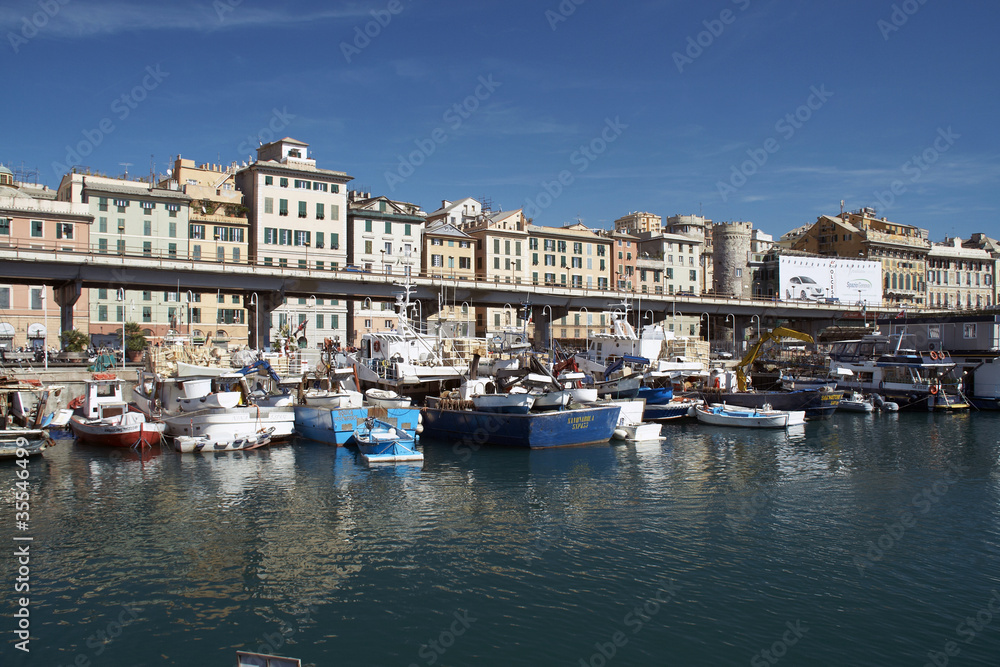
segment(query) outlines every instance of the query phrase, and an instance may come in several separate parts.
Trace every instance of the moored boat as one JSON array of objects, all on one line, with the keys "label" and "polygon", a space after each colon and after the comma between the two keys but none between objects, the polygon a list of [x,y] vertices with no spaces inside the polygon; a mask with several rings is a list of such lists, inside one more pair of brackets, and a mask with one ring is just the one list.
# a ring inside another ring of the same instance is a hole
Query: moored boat
[{"label": "moored boat", "polygon": [[766,407],[759,409],[750,409],[725,405],[695,406],[696,416],[699,422],[712,425],[754,428],[784,428],[805,423],[805,411],[788,411],[776,410]]},{"label": "moored boat", "polygon": [[415,439],[397,426],[375,418],[368,418],[354,428],[354,439],[363,460],[367,463],[381,463],[418,462],[423,461],[423,454],[415,449]]},{"label": "moored boat", "polygon": [[274,428],[271,427],[246,436],[224,439],[214,439],[208,436],[178,436],[173,439],[175,450],[182,453],[207,452],[219,452],[249,450],[269,445]]},{"label": "moored boat", "polygon": [[610,439],[616,426],[620,407],[614,404],[599,404],[562,410],[523,414],[513,414],[464,409],[461,402],[428,397],[428,405],[422,410],[424,434],[429,437],[456,441],[471,440],[477,445],[484,443],[513,447],[544,448],[605,442]]},{"label": "moored boat", "polygon": [[69,421],[69,427],[79,441],[89,444],[118,447],[149,447],[159,444],[165,427],[163,423],[149,421],[143,413],[129,406],[123,398],[123,380],[109,374],[100,374],[100,376],[85,381],[85,393],[79,406]]},{"label": "moored boat", "polygon": [[377,407],[390,408],[405,408],[411,406],[412,402],[411,398],[407,396],[401,396],[392,390],[380,389],[372,387],[367,390],[364,395],[369,404]]},{"label": "moored boat", "polygon": [[663,439],[660,435],[661,425],[657,423],[643,421],[645,403],[644,399],[633,399],[629,400],[616,401],[620,409],[617,425],[613,433],[615,439],[637,442],[646,442]]},{"label": "moored boat", "polygon": [[841,400],[837,409],[849,412],[869,413],[874,411],[874,405],[871,399],[865,396],[860,392],[852,392],[846,395]]}]

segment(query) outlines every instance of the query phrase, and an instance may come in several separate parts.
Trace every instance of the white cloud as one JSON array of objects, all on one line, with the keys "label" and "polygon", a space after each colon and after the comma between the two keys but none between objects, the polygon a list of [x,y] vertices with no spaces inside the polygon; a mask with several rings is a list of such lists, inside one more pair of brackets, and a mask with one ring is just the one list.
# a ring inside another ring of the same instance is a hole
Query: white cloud
[{"label": "white cloud", "polygon": [[[231,0],[207,1],[195,4],[141,4],[117,2],[99,3],[72,2],[61,6],[59,10],[38,33],[55,37],[86,37],[149,30],[181,30],[204,32],[259,26],[306,24],[324,20],[357,19],[370,16],[370,8],[352,3],[340,8],[296,13],[292,7],[274,6],[264,9]],[[0,31],[19,31],[25,18],[29,19],[40,11],[37,3],[21,3],[16,6],[0,7]]]}]

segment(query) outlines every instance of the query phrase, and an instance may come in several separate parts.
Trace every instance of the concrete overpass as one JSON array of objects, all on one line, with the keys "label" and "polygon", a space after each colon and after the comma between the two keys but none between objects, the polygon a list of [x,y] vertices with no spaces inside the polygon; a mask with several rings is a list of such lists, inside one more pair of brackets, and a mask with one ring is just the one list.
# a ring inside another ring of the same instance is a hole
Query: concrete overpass
[{"label": "concrete overpass", "polygon": [[[53,287],[56,301],[61,307],[61,330],[73,329],[72,308],[84,288],[211,292],[242,295],[247,304],[252,293],[257,293],[256,325],[266,329],[269,313],[282,304],[285,297],[316,297],[384,301],[394,301],[401,276],[341,271],[322,271],[259,265],[233,264],[130,255],[73,253],[19,248],[0,248],[0,280],[13,284],[44,284]],[[432,307],[423,309],[424,318],[435,311],[441,291],[446,290],[449,302],[466,302],[475,307],[530,304],[534,321],[547,331],[547,324],[566,315],[571,310],[584,310],[595,314],[612,310],[628,295],[635,311],[646,320],[661,321],[675,315],[700,316],[708,328],[729,325],[738,329],[755,326],[767,328],[780,321],[813,333],[837,323],[861,323],[862,312],[858,304],[795,302],[704,295],[694,296],[637,294],[623,291],[504,283],[417,276],[413,278],[413,297]],[[895,315],[898,306],[867,307],[866,317]]]}]

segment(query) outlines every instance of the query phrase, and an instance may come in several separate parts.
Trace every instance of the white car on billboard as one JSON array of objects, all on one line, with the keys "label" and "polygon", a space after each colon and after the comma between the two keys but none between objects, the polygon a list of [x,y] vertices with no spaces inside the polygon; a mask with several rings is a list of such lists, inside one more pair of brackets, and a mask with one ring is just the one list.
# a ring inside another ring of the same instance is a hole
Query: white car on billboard
[{"label": "white car on billboard", "polygon": [[786,289],[786,299],[816,300],[824,298],[824,288],[820,287],[814,279],[808,276],[794,276],[789,281],[789,288]]}]

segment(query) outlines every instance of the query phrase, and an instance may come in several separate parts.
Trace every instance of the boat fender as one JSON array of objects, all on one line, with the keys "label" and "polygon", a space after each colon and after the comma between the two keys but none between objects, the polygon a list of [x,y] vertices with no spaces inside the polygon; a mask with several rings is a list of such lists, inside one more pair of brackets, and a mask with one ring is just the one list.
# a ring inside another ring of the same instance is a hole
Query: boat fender
[{"label": "boat fender", "polygon": [[626,439],[628,434],[625,429],[618,428],[613,431],[613,437],[616,439],[622,440]]}]

